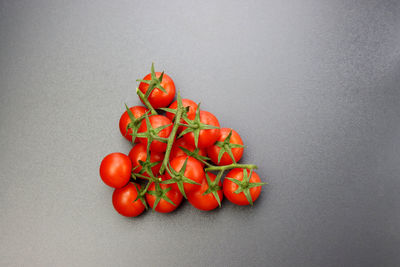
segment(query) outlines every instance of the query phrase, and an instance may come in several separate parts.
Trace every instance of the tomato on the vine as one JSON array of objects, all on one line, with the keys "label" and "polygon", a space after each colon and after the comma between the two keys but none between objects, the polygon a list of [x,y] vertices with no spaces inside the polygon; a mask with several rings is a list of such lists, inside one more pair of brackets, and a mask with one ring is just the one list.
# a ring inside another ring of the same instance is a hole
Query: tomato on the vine
[{"label": "tomato on the vine", "polygon": [[[229,153],[229,149],[236,163],[242,158],[243,152],[243,142],[239,134],[235,130],[228,128],[221,128],[220,136],[215,144],[207,148],[207,153],[209,157],[214,164],[220,165],[228,165],[234,163]],[[232,130],[231,137],[229,135]],[[224,153],[222,155],[219,153]],[[221,152],[221,148],[223,151]]]},{"label": "tomato on the vine", "polygon": [[129,181],[131,176],[132,164],[130,159],[127,155],[120,153],[111,153],[104,158],[101,163],[100,168],[100,176],[104,183],[111,187],[116,188],[120,188],[126,185]]},{"label": "tomato on the vine", "polygon": [[[212,192],[210,192],[204,195],[205,192],[209,189],[209,185],[207,179],[203,179],[203,181],[200,188],[197,190],[191,192],[187,194],[188,200],[195,208],[206,211],[212,210],[218,207],[219,205],[218,201],[217,200]],[[219,199],[221,202],[223,198],[222,185],[221,181],[220,180],[216,185],[220,188],[219,189],[215,189],[219,197]],[[216,175],[210,172],[206,172],[211,182],[214,182],[216,178]]]},{"label": "tomato on the vine", "polygon": [[[142,143],[138,143],[133,147],[129,153],[129,158],[131,159],[132,163],[133,170],[131,170],[135,173],[139,173],[142,169],[142,166],[139,161],[145,162],[142,164],[146,164],[147,154],[146,145]],[[157,176],[161,166],[162,161],[164,157],[164,153],[151,151],[150,154],[150,165],[151,163],[160,162],[156,165],[151,167],[151,172],[152,170],[153,175]],[[147,172],[142,175],[148,176]]]},{"label": "tomato on the vine", "polygon": [[183,197],[180,192],[173,189],[171,185],[164,184],[160,184],[156,185],[153,181],[150,185],[146,194],[146,201],[152,209],[156,204],[155,211],[162,213],[168,213],[173,211],[181,204]]},{"label": "tomato on the vine", "polygon": [[[112,198],[113,205],[116,211],[122,215],[128,217],[135,217],[141,214],[145,209],[144,205],[140,199],[135,200],[138,195],[137,189],[132,182],[121,188],[114,190]],[[140,184],[135,185],[140,189]]]},{"label": "tomato on the vine", "polygon": [[[228,200],[235,204],[240,205],[248,205],[253,203],[259,196],[261,192],[261,187],[262,185],[261,180],[257,173],[251,171],[246,169],[239,168],[235,168],[226,174],[223,184],[223,190],[224,194]],[[240,192],[236,193],[238,188]],[[251,202],[248,202],[250,198]],[[247,198],[246,193],[248,196]]]},{"label": "tomato on the vine", "polygon": [[[121,133],[127,140],[132,141],[132,129],[127,127],[130,126],[131,120],[126,110],[121,116],[119,122],[119,128]],[[133,115],[136,119],[144,115],[148,110],[148,109],[142,106],[134,106],[129,108]],[[135,143],[138,140],[134,140]]]},{"label": "tomato on the vine", "polygon": [[[189,99],[182,99],[182,103],[183,107],[189,107],[189,109],[187,113],[185,114],[188,116],[194,116],[196,112],[197,108],[197,104],[193,101]],[[165,116],[166,115],[172,122],[176,114],[174,114],[170,112],[166,112]],[[168,108],[176,110],[178,105],[177,100],[173,102]],[[178,131],[178,133],[182,131],[183,130],[183,126],[179,126]],[[180,122],[181,123],[185,123],[185,122],[182,118]]]},{"label": "tomato on the vine", "polygon": [[[202,129],[199,131],[198,146],[196,147],[202,148],[206,148],[212,145],[216,142],[220,135],[220,130],[219,128],[217,129]],[[200,111],[200,122],[203,124],[210,125],[218,127],[220,127],[220,125],[218,119],[211,113],[207,111],[201,110]],[[193,132],[188,132],[183,136],[188,143],[194,146],[195,146],[195,136]],[[195,115],[191,114],[191,115],[187,117],[191,120],[195,120]]]},{"label": "tomato on the vine", "polygon": [[[174,174],[172,178],[168,171],[167,171],[165,176],[167,180],[171,180],[172,184],[171,183],[172,188],[184,194],[190,192],[199,188],[204,178],[204,171],[202,166],[200,162],[194,158],[185,156],[181,156],[173,159],[170,163],[172,169],[168,169]],[[189,182],[197,183],[198,184],[193,184]],[[184,165],[186,161],[186,167]]]},{"label": "tomato on the vine", "polygon": [[[165,89],[166,93],[165,93],[157,87],[153,89],[148,98],[148,100],[153,107],[153,108],[157,109],[163,107],[167,107],[175,97],[175,86],[173,81],[170,76],[164,73],[163,76],[162,80],[160,84]],[[149,84],[142,82],[139,85],[138,89],[145,95],[149,87]],[[148,81],[152,80],[151,73],[150,73],[144,77],[143,80],[148,80]],[[158,78],[161,76],[161,72],[155,72],[156,77]],[[141,99],[142,103],[144,102]]]},{"label": "tomato on the vine", "polygon": [[[149,121],[151,125],[151,129],[150,130],[151,134],[157,135],[159,137],[167,139],[170,135],[173,127],[171,120],[166,117],[162,115],[153,115],[149,117]],[[157,140],[153,140],[150,146],[150,150],[156,152],[165,152],[168,143]],[[138,130],[138,134],[140,133],[144,133],[148,131],[147,123],[145,119]],[[139,141],[147,146],[148,138],[142,137],[138,137]],[[169,125],[169,126],[163,129],[157,133],[157,128],[160,127],[167,126],[165,125]]]},{"label": "tomato on the vine", "polygon": [[[182,156],[186,156],[187,158],[187,154],[180,148],[182,147],[192,152],[193,152],[196,150],[195,146],[188,143],[184,138],[179,138],[181,139],[177,139],[173,144],[171,150],[170,157],[169,159],[171,160],[177,157]],[[197,151],[198,155],[205,157],[206,157],[206,149],[199,149],[198,147]],[[200,162],[202,165],[203,167],[204,165],[204,163]]]}]

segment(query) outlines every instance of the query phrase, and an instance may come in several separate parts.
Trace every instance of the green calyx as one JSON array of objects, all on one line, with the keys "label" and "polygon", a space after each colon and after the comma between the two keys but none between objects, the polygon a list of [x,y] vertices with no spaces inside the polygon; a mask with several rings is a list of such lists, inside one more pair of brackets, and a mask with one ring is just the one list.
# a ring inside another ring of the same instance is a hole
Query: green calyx
[{"label": "green calyx", "polygon": [[127,126],[126,132],[127,130],[127,133],[130,128],[132,131],[131,135],[132,137],[131,141],[133,145],[137,135],[137,132],[143,119],[145,118],[145,115],[140,116],[142,117],[136,118],[135,118],[132,112],[128,107],[125,103],[126,110],[129,117],[131,121]]},{"label": "green calyx", "polygon": [[208,185],[208,189],[202,194],[204,195],[208,195],[206,194],[212,193],[219,205],[220,208],[221,206],[221,200],[218,194],[218,191],[222,190],[222,187],[218,185],[224,171],[220,171],[217,175],[216,179],[213,181],[209,178],[208,173],[205,173],[206,179]]},{"label": "green calyx", "polygon": [[210,159],[208,157],[202,156],[199,153],[200,148],[195,148],[195,150],[193,151],[191,151],[186,148],[180,146],[179,148],[188,156],[192,157],[196,159],[204,164],[208,166],[212,166],[211,164],[206,161]]},{"label": "green calyx", "polygon": [[242,192],[243,192],[246,197],[246,198],[251,205],[253,205],[253,202],[250,191],[251,188],[257,187],[267,184],[265,183],[257,183],[251,182],[249,181],[252,175],[253,170],[251,168],[250,173],[251,174],[248,174],[247,169],[243,169],[243,179],[240,181],[236,179],[234,179],[230,177],[225,177],[225,179],[227,179],[234,183],[238,186],[238,189],[233,193],[238,194]]},{"label": "green calyx", "polygon": [[187,199],[186,192],[185,194],[183,182],[184,183],[186,183],[200,185],[200,184],[190,179],[184,175],[184,174],[186,170],[188,158],[187,157],[180,171],[175,171],[169,163],[167,164],[170,166],[166,169],[168,173],[171,177],[171,179],[163,181],[162,183],[165,184],[171,184],[176,183],[179,189],[183,196]]},{"label": "green calyx", "polygon": [[136,199],[132,202],[137,202],[135,201],[140,200],[143,204],[145,207],[147,211],[148,207],[145,197],[145,195],[148,190],[148,188],[150,184],[150,182],[148,182],[144,188],[139,189],[136,183],[133,183],[138,193]]},{"label": "green calyx", "polygon": [[154,89],[158,89],[165,93],[168,93],[165,89],[161,84],[164,74],[164,72],[161,73],[160,77],[157,78],[156,75],[154,68],[154,63],[152,63],[151,70],[151,79],[149,80],[137,79],[136,81],[148,84],[149,86],[145,94],[143,94],[137,87],[137,93],[140,98],[143,102],[149,109],[150,111],[153,115],[157,114],[156,110],[154,109],[148,100],[148,99],[150,95]]},{"label": "green calyx", "polygon": [[232,129],[226,138],[225,138],[223,142],[219,141],[218,141],[214,144],[220,148],[220,150],[218,156],[218,162],[219,164],[222,157],[225,152],[228,153],[228,154],[232,160],[233,163],[236,163],[236,161],[233,155],[232,150],[234,148],[242,148],[245,146],[238,144],[230,143],[230,141],[232,134]]},{"label": "green calyx", "polygon": [[156,199],[153,206],[153,210],[154,212],[156,208],[159,203],[162,199],[175,206],[176,206],[176,204],[172,202],[172,201],[169,197],[168,199],[167,193],[173,188],[169,187],[164,189],[161,188],[160,183],[156,182],[155,185],[155,190],[151,190],[147,191],[147,193],[156,197]]},{"label": "green calyx", "polygon": [[198,147],[198,143],[199,135],[201,130],[216,129],[217,129],[221,128],[213,125],[208,125],[200,122],[200,102],[196,111],[195,118],[192,120],[185,116],[183,118],[186,123],[187,124],[181,123],[179,124],[182,126],[188,127],[183,131],[182,131],[178,137],[179,138],[186,134],[192,131],[194,135],[195,147]]}]

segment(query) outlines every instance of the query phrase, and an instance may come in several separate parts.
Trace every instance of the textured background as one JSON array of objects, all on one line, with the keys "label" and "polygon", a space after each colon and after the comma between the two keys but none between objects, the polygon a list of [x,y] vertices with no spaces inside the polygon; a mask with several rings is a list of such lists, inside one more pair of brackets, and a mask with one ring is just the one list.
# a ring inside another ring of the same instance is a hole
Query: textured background
[{"label": "textured background", "polygon": [[[173,266],[400,266],[400,260],[400,5],[400,1],[281,1],[103,1],[0,1],[0,18],[0,261],[0,266]],[[106,154],[117,151],[128,153],[130,146],[120,135],[117,124],[124,104],[139,104],[135,94],[136,79],[146,75],[152,61],[173,77],[183,96],[203,103],[203,108],[215,114],[223,126],[236,128],[248,146],[243,161],[260,165],[259,173],[268,184],[254,207],[238,207],[224,201],[222,209],[207,213],[198,211],[185,202],[175,214],[165,215],[149,212],[136,219],[123,218],[114,211],[111,202],[112,190],[101,182],[98,173],[99,163]]]}]

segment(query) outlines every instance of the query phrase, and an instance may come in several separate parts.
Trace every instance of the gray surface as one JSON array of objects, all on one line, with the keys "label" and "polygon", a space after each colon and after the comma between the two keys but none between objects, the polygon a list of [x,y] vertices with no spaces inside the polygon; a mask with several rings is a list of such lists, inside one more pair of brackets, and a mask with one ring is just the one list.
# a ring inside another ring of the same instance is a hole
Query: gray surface
[{"label": "gray surface", "polygon": [[[1,1],[0,8],[0,179],[0,266],[173,266],[400,266],[400,30],[400,2],[394,1],[279,1],[208,2],[176,1]],[[138,104],[134,91],[135,79],[146,74],[153,60],[158,69],[165,69],[174,79],[183,96],[203,103],[203,108],[214,113],[223,126],[236,128],[248,146],[243,161],[258,163],[260,175],[269,183],[253,208],[235,206],[224,200],[223,209],[208,213],[197,211],[187,203],[172,215],[149,213],[136,219],[125,219],[114,212],[111,201],[112,190],[100,182],[98,169],[101,158],[112,151],[128,152],[130,145],[119,135],[118,122],[125,101],[130,105]]]}]

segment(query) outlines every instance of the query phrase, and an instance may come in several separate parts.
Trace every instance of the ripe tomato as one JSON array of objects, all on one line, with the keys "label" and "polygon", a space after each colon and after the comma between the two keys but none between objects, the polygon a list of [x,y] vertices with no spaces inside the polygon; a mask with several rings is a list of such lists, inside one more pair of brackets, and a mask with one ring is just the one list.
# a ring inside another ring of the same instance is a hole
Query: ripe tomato
[{"label": "ripe tomato", "polygon": [[[192,157],[181,156],[173,159],[170,163],[173,170],[169,171],[178,173],[173,176],[175,177],[171,177],[167,170],[166,174],[166,179],[176,180],[176,182],[171,185],[173,189],[182,193],[190,192],[199,189],[200,185],[188,183],[185,178],[187,178],[199,184],[201,184],[204,177],[204,171],[202,166],[199,161]],[[183,165],[187,159],[186,168],[183,173]],[[183,188],[184,192],[180,191],[178,184],[180,184]]]},{"label": "ripe tomato", "polygon": [[[197,109],[197,104],[193,101],[189,99],[182,99],[182,103],[184,107],[189,107],[189,111],[187,113],[188,117],[189,115],[194,117],[195,114]],[[170,112],[166,112],[165,116],[166,115],[172,122],[176,114],[174,114]],[[177,101],[174,101],[168,108],[177,110]],[[183,130],[183,126],[179,126],[178,131],[178,133],[182,131]],[[184,123],[186,122],[182,119],[181,119],[180,123]]]},{"label": "ripe tomato", "polygon": [[[239,145],[243,146],[243,142],[239,134],[235,131],[231,129],[227,128],[221,128],[220,136],[215,144],[207,148],[207,153],[213,163],[219,165],[228,165],[233,163],[232,159],[226,150],[223,143],[226,140],[227,142],[227,147],[230,144]],[[241,159],[243,153],[243,147],[231,147],[231,151],[236,163]],[[219,163],[218,161],[219,155],[221,148],[224,151],[221,157]],[[229,134],[232,130],[232,134],[229,141],[225,139],[230,135]],[[229,147],[226,148],[229,149]]]},{"label": "ripe tomato", "polygon": [[[132,129],[128,129],[128,126],[131,122],[131,120],[126,110],[122,115],[119,121],[119,128],[121,133],[127,140],[132,141]],[[142,106],[134,106],[130,108],[129,108],[135,118],[138,118],[145,114],[148,110],[148,109]],[[135,143],[138,140],[134,140]]]},{"label": "ripe tomato", "polygon": [[[198,146],[200,148],[206,148],[212,145],[216,142],[220,135],[220,129],[201,129],[199,133]],[[200,122],[204,124],[220,127],[220,125],[216,117],[211,113],[207,111],[201,110],[200,111]],[[190,144],[194,146],[195,146],[195,141],[194,134],[193,132],[189,132],[184,135],[185,140]],[[192,120],[195,119],[195,115],[191,115],[187,117]]]},{"label": "ripe tomato", "polygon": [[[133,183],[128,183],[127,185],[121,188],[114,190],[112,198],[113,205],[116,211],[122,215],[128,217],[135,217],[139,215],[144,211],[145,207],[140,199],[136,200],[138,193],[137,189]],[[140,190],[140,186],[138,183],[137,186]]]},{"label": "ripe tomato", "polygon": [[[204,178],[200,188],[197,190],[188,193],[188,200],[195,208],[206,211],[212,210],[218,207],[220,205],[219,204],[213,193],[209,193],[205,195],[202,195],[209,189],[209,185],[207,180],[205,179]],[[217,193],[219,197],[220,201],[222,201],[223,197],[222,188],[222,184],[220,180],[218,184],[218,185],[221,189],[217,190]],[[216,177],[216,175],[212,173],[208,172],[207,174],[211,182],[215,181]]]},{"label": "ripe tomato", "polygon": [[[173,127],[171,120],[164,116],[160,115],[153,115],[149,117],[149,119],[151,126],[155,131],[157,129],[156,128],[170,124],[171,125],[163,129],[158,133],[157,132],[157,136],[164,138],[168,138],[169,137]],[[165,151],[167,147],[167,143],[164,143],[160,141],[154,140],[153,139],[150,146],[150,150],[156,152],[165,152]],[[138,133],[143,133],[147,131],[148,129],[146,120],[143,120],[141,125],[139,129],[138,128]],[[139,141],[144,144],[147,148],[147,143],[148,139],[143,137],[138,137]]]},{"label": "ripe tomato", "polygon": [[[139,143],[134,146],[129,153],[129,158],[131,159],[132,163],[133,171],[134,173],[138,173],[142,170],[142,166],[140,165],[139,161],[146,162],[147,156],[146,145],[141,143]],[[152,167],[151,168],[153,175],[157,176],[163,159],[164,157],[164,153],[157,152],[151,151],[150,154],[150,163],[159,162],[161,162],[160,163]],[[148,176],[148,174],[144,172],[144,175]]]},{"label": "ripe tomato", "polygon": [[[148,99],[153,108],[157,109],[163,107],[167,107],[175,97],[175,86],[173,80],[166,74],[164,74],[161,82],[161,86],[165,89],[166,93],[155,87],[149,96]],[[149,84],[142,82],[141,82],[138,87],[140,91],[145,95],[149,87]],[[151,74],[147,74],[143,79],[144,80],[151,80]],[[161,72],[156,72],[156,77],[159,78],[161,74]]]},{"label": "ripe tomato", "polygon": [[120,188],[126,185],[129,181],[131,176],[132,164],[130,158],[124,154],[120,153],[111,153],[104,158],[101,163],[100,168],[100,176],[104,183],[111,187],[116,188]]},{"label": "ripe tomato", "polygon": [[[244,170],[240,168],[236,168],[228,172],[224,179],[223,186],[223,190],[224,194],[228,200],[235,204],[240,205],[248,205],[250,204],[244,192],[236,193],[235,192],[240,186],[243,190],[249,190],[249,193],[253,202],[258,198],[261,192],[261,181],[257,173],[253,172],[248,182],[239,186],[235,183],[228,179],[227,177],[231,178],[237,181],[243,181],[244,174]],[[247,178],[250,174],[250,171],[246,169],[246,174]],[[253,187],[251,186],[253,183],[260,184],[259,186]]]},{"label": "ripe tomato", "polygon": [[[181,147],[185,148],[192,152],[196,150],[196,148],[192,145],[187,142],[184,138],[180,138],[173,143],[171,150],[170,157],[170,161],[175,158],[181,156],[186,156],[187,158],[187,154],[179,147]],[[206,155],[206,149],[198,149],[198,154],[205,157]],[[201,161],[202,166],[204,166],[204,165]]]},{"label": "ripe tomato", "polygon": [[[157,207],[156,205],[155,211],[163,213],[168,213],[174,211],[181,203],[183,198],[182,194],[178,191],[174,190],[171,185],[163,184],[159,184],[160,188],[157,189],[155,183],[151,183],[148,190],[146,194],[146,201],[152,209],[156,203]],[[165,199],[168,199],[176,205],[173,205]],[[159,201],[157,204],[156,201],[159,197]]]}]

